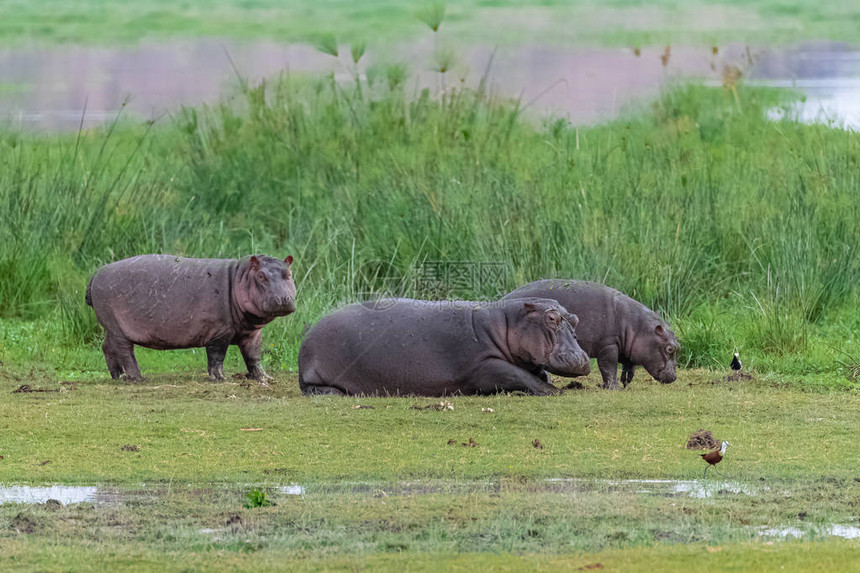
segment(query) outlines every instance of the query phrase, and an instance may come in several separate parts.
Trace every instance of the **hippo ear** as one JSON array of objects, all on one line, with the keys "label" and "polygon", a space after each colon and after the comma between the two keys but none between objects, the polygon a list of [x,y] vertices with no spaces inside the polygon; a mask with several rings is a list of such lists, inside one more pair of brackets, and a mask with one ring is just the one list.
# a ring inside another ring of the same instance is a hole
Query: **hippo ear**
[{"label": "hippo ear", "polygon": [[292,255],[288,255],[285,259],[285,263],[288,265],[290,265],[292,264],[294,259]]},{"label": "hippo ear", "polygon": [[579,322],[579,320],[578,316],[570,312],[569,317],[569,321],[573,328],[575,329]]},{"label": "hippo ear", "polygon": [[255,256],[251,256],[250,259],[250,268],[254,271],[258,271],[260,268],[260,262],[259,258]]},{"label": "hippo ear", "polygon": [[657,335],[661,337],[665,338],[665,329],[659,324],[657,324],[654,330]]},{"label": "hippo ear", "polygon": [[524,302],[523,305],[523,310],[525,314],[526,314],[542,310],[537,304],[530,302]]}]

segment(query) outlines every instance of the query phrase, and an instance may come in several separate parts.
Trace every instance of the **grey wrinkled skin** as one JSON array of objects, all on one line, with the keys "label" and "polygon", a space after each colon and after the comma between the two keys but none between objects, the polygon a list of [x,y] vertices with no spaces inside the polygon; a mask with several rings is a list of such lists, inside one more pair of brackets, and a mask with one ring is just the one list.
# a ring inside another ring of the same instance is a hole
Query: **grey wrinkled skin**
[{"label": "grey wrinkled skin", "polygon": [[554,394],[559,390],[549,383],[546,371],[568,376],[585,375],[589,370],[589,359],[577,343],[575,332],[576,318],[555,301],[534,299],[487,303],[462,301],[426,301],[395,298],[382,307],[372,302],[346,306],[321,319],[307,334],[300,348],[298,360],[300,388],[306,394],[363,395],[414,395],[437,396],[457,394],[488,394],[503,391],[520,391],[536,395]]},{"label": "grey wrinkled skin", "polygon": [[577,334],[580,345],[590,357],[596,358],[603,381],[603,388],[618,390],[617,365],[622,364],[621,382],[626,387],[632,379],[636,365],[641,365],[653,378],[662,383],[673,383],[676,378],[676,356],[679,345],[668,324],[649,308],[616,290],[606,286],[586,281],[552,279],[533,282],[509,293],[502,300],[515,299],[525,297],[541,297],[555,300],[580,318]]},{"label": "grey wrinkled skin", "polygon": [[269,378],[260,366],[262,328],[277,317],[295,312],[296,289],[291,272],[292,257],[282,260],[260,255],[240,259],[195,259],[164,255],[143,255],[108,264],[95,272],[87,288],[86,301],[92,307],[105,332],[103,349],[110,374],[114,378],[142,379],[133,349],[134,345],[161,350],[206,347],[210,379],[223,381],[223,362],[229,345],[237,345],[242,353],[250,378],[258,380]]}]

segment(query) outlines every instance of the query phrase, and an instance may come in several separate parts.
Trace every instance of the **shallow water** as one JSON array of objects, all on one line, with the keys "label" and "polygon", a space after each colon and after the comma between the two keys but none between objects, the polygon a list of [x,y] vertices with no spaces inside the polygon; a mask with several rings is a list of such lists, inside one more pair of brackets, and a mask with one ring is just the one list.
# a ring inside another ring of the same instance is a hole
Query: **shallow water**
[{"label": "shallow water", "polygon": [[98,494],[98,488],[93,486],[68,486],[62,485],[40,486],[9,485],[11,486],[0,486],[0,504],[8,503],[40,504],[50,500],[56,500],[64,505],[87,502],[95,502]]},{"label": "shallow water", "polygon": [[740,482],[707,480],[675,480],[653,479],[605,480],[586,480],[575,478],[549,478],[546,482],[551,483],[567,484],[585,489],[602,489],[630,491],[640,494],[675,495],[697,498],[711,498],[719,495],[738,494],[753,496],[757,495],[762,488]]},{"label": "shallow water", "polygon": [[[829,43],[806,44],[787,49],[747,51],[744,46],[724,46],[714,55],[709,47],[673,46],[664,66],[664,47],[645,47],[638,56],[631,49],[581,49],[535,45],[495,50],[484,45],[460,49],[458,63],[444,76],[430,70],[432,45],[419,43],[392,50],[411,65],[418,78],[409,90],[427,87],[436,92],[461,80],[475,87],[489,68],[489,89],[504,96],[519,97],[527,110],[541,115],[551,112],[568,116],[576,125],[596,122],[616,116],[625,106],[653,98],[662,86],[676,78],[698,78],[719,85],[727,65],[739,67],[751,81],[764,85],[794,88],[803,92],[807,100],[789,112],[804,121],[833,120],[836,125],[860,127],[860,51],[847,45]],[[31,128],[59,130],[75,129],[82,120],[88,127],[111,119],[126,105],[123,112],[141,119],[157,119],[183,106],[216,101],[237,92],[237,72],[251,81],[280,74],[333,72],[341,81],[350,81],[353,67],[346,55],[337,60],[305,45],[284,45],[266,41],[243,42],[209,39],[143,42],[131,47],[92,47],[76,46],[0,49],[0,120]],[[365,59],[373,61],[372,51]],[[363,61],[359,73],[366,69]]]},{"label": "shallow water", "polygon": [[[106,486],[77,486],[52,484],[41,486],[17,485],[0,485],[0,504],[7,503],[41,504],[53,499],[64,505],[80,503],[91,503],[97,505],[114,505],[131,501],[152,501],[169,494],[171,490],[142,487],[138,489],[124,489]],[[271,488],[279,494],[290,496],[302,496],[306,493],[304,486],[295,484],[272,486],[265,484],[249,484],[243,487],[227,486],[204,488],[193,485],[186,486],[197,493],[208,494],[223,494],[241,497],[252,487]],[[171,491],[177,491],[180,487],[173,487]]]},{"label": "shallow water", "polygon": [[[790,115],[804,122],[819,122],[845,128],[860,129],[860,51],[837,44],[813,44],[802,48],[797,48],[779,52],[773,51],[764,54],[751,71],[750,78],[752,84],[773,87],[794,89],[804,94],[805,100],[791,107],[788,111]],[[785,110],[772,110],[771,117],[780,118],[785,115]]]},{"label": "shallow water", "polygon": [[278,492],[287,495],[295,495],[302,496],[305,494],[305,490],[304,486],[294,484],[283,486],[278,487]]},{"label": "shallow water", "polygon": [[840,524],[825,524],[817,526],[811,526],[807,528],[802,528],[794,526],[768,527],[758,528],[758,533],[763,537],[772,537],[784,539],[801,539],[812,536],[821,537],[840,537],[846,539],[860,539],[860,527]]},{"label": "shallow water", "polygon": [[[201,486],[195,485],[183,486],[199,495],[208,496],[225,495],[240,498],[251,488],[259,488],[286,496],[305,496],[309,489],[313,495],[331,496],[336,495],[369,494],[377,497],[446,494],[498,493],[504,489],[522,489],[560,494],[583,493],[594,491],[610,492],[614,491],[638,494],[674,495],[702,498],[731,494],[756,495],[760,488],[738,482],[718,481],[644,479],[620,480],[593,480],[574,478],[551,478],[546,480],[521,484],[517,482],[464,482],[440,480],[420,480],[392,483],[358,482],[341,482],[309,486],[292,483],[285,485],[258,484]],[[81,486],[59,485],[32,486],[26,485],[0,485],[0,503],[42,504],[49,500],[56,500],[64,505],[84,502],[105,505],[146,500],[152,501],[181,490],[182,486],[176,486],[166,489],[160,487],[123,489],[109,486]]]}]

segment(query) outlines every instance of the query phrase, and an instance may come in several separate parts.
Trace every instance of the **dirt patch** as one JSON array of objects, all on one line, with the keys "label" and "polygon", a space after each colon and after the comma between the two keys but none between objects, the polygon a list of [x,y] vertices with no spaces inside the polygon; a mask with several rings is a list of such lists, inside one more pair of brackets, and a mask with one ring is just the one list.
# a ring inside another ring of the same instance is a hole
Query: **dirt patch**
[{"label": "dirt patch", "polygon": [[16,389],[12,391],[13,394],[22,393],[38,393],[55,392],[59,392],[61,389],[48,389],[44,388],[34,387],[28,384],[22,384]]},{"label": "dirt patch", "polygon": [[753,380],[755,379],[753,375],[742,371],[738,371],[726,377],[726,380],[730,382],[744,380]]},{"label": "dirt patch", "polygon": [[686,445],[686,449],[697,450],[712,450],[716,449],[720,446],[720,442],[713,437],[712,432],[704,429],[700,429],[689,436],[688,441]]},{"label": "dirt patch", "polygon": [[62,504],[59,500],[55,499],[48,499],[42,504],[45,509],[52,511],[58,510],[62,508]]},{"label": "dirt patch", "polygon": [[539,449],[543,449],[544,447],[540,440],[536,438],[533,442],[532,444],[534,448]]},{"label": "dirt patch", "polygon": [[570,382],[567,386],[562,387],[562,390],[581,390],[585,389],[585,385],[578,381],[573,380],[575,381]]},{"label": "dirt patch", "polygon": [[418,410],[434,410],[438,411],[453,410],[454,408],[453,404],[448,401],[440,401],[442,402],[427,405],[425,406],[419,406],[415,405],[411,406],[411,409]]},{"label": "dirt patch", "polygon": [[39,524],[30,516],[24,513],[19,513],[10,521],[10,528],[20,534],[30,534],[35,532]]},{"label": "dirt patch", "polygon": [[264,475],[283,474],[289,473],[290,469],[286,468],[277,467],[275,468],[264,469],[263,472]]},{"label": "dirt patch", "polygon": [[238,513],[231,513],[230,515],[229,513],[225,522],[225,526],[229,527],[232,533],[236,533],[242,529],[243,524],[243,520],[242,516]]},{"label": "dirt patch", "polygon": [[121,451],[132,452],[139,452],[140,450],[140,446],[136,445],[128,444],[121,446]]},{"label": "dirt patch", "polygon": [[710,383],[715,384],[729,383],[743,381],[754,381],[755,379],[753,374],[738,370],[725,377],[713,379]]},{"label": "dirt patch", "polygon": [[357,404],[352,406],[352,409],[375,409],[375,407],[373,406],[365,405],[361,405]]}]

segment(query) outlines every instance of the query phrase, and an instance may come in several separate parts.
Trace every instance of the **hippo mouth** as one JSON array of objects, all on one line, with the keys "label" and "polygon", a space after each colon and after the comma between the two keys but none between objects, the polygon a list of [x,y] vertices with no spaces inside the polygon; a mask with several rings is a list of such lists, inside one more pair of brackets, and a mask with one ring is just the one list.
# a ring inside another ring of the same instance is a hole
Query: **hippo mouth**
[{"label": "hippo mouth", "polygon": [[271,308],[268,313],[269,316],[285,316],[294,313],[296,309],[295,299],[285,299],[277,301]]},{"label": "hippo mouth", "polygon": [[654,379],[663,384],[673,383],[677,378],[675,369],[664,368],[663,370],[659,371],[656,375],[652,375]]},{"label": "hippo mouth", "polygon": [[590,374],[590,361],[587,356],[583,359],[579,357],[574,353],[566,353],[557,357],[557,359],[549,361],[551,362],[543,368],[554,374],[562,376],[584,376]]}]

